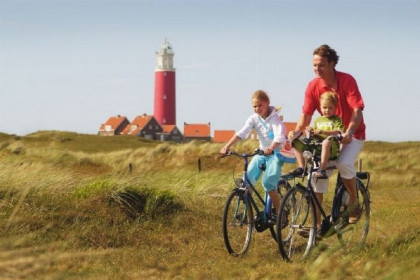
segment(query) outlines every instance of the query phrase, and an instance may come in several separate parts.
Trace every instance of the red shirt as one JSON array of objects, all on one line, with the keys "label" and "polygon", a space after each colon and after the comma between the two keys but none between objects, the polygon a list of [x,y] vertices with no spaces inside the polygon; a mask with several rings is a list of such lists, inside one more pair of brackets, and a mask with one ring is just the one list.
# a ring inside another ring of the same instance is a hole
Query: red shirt
[{"label": "red shirt", "polygon": [[[337,88],[336,92],[338,96],[338,105],[335,113],[342,119],[347,130],[348,125],[349,125],[354,108],[364,108],[364,103],[360,93],[355,79],[349,74],[336,71]],[[316,77],[308,83],[305,93],[304,104],[302,108],[302,113],[312,116],[316,109],[321,115],[320,106],[320,97],[322,93],[332,90],[325,83],[321,78]],[[361,140],[365,140],[365,129],[366,127],[362,116],[362,118],[359,125],[355,132],[353,137]]]}]

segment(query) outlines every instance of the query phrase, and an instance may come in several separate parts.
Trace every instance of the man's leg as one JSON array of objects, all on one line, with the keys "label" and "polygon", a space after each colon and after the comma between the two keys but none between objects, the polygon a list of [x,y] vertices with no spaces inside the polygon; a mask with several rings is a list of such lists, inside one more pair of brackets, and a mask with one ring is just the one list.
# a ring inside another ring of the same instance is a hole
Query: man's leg
[{"label": "man's leg", "polygon": [[349,207],[350,211],[349,216],[349,222],[354,223],[359,217],[357,201],[356,184],[356,172],[354,164],[358,155],[363,147],[363,141],[361,140],[353,139],[352,142],[342,147],[339,157],[337,161],[337,166],[340,172],[341,178],[345,187],[349,194]]}]

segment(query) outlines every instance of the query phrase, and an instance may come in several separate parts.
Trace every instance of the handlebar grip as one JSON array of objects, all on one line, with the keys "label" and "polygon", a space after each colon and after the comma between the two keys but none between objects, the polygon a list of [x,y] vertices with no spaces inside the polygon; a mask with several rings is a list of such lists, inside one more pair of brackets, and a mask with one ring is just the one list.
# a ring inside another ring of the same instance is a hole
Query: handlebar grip
[{"label": "handlebar grip", "polygon": [[264,150],[260,149],[256,149],[255,152],[255,154],[262,155],[264,155]]}]

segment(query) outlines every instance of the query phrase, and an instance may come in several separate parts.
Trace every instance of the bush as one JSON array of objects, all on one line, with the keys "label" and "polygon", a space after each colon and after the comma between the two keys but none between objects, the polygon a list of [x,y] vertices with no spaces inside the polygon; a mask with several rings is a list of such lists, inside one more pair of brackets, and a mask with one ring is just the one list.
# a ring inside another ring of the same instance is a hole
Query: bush
[{"label": "bush", "polygon": [[170,191],[166,190],[160,190],[149,188],[140,190],[130,189],[118,192],[114,197],[114,200],[120,205],[123,210],[129,217],[134,218],[140,217],[153,218],[157,216],[176,212],[182,208],[182,204],[178,200],[176,195]]}]

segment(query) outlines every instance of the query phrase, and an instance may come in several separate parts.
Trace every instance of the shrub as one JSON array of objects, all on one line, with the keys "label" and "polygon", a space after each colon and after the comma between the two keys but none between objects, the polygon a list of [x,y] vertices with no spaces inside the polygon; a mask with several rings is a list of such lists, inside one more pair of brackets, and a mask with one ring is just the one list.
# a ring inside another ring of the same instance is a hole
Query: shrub
[{"label": "shrub", "polygon": [[160,215],[172,213],[182,209],[182,204],[178,200],[176,195],[172,192],[168,190],[161,190],[150,188],[146,188],[141,190],[129,189],[123,191],[119,191],[113,198],[122,208],[127,215],[132,218],[142,217],[153,218]]}]

